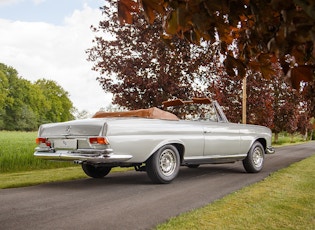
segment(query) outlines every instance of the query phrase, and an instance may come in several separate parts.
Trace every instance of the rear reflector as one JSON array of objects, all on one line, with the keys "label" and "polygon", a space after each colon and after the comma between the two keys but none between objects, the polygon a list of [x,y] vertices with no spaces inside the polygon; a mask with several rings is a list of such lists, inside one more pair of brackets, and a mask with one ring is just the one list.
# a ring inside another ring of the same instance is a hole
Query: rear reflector
[{"label": "rear reflector", "polygon": [[109,144],[106,138],[104,137],[90,137],[89,140],[90,143],[93,144],[98,144],[105,145]]}]

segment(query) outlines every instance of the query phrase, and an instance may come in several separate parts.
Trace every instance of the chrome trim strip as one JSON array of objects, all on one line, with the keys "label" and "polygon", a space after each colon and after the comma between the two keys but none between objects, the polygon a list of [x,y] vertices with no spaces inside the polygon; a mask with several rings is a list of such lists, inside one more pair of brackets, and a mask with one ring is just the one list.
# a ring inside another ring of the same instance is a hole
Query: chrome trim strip
[{"label": "chrome trim strip", "polygon": [[127,161],[131,159],[133,155],[121,155],[113,154],[111,149],[105,150],[98,150],[92,149],[90,150],[81,150],[71,151],[63,150],[59,150],[55,152],[44,152],[36,151],[33,155],[37,158],[48,160],[65,161],[77,161],[99,163],[117,163]]},{"label": "chrome trim strip", "polygon": [[185,157],[183,161],[183,165],[192,164],[206,164],[225,163],[231,163],[237,161],[239,161],[245,159],[247,155],[245,154],[236,154],[232,155],[227,155],[225,156],[221,155],[203,156],[189,157]]}]

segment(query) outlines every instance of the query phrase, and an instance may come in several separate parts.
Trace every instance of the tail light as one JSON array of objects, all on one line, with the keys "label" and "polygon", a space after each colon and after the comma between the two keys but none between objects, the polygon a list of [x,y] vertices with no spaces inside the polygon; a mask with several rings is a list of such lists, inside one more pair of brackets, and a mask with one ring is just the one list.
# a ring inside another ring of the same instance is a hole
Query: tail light
[{"label": "tail light", "polygon": [[104,137],[90,137],[89,140],[90,144],[94,144],[107,145],[109,144],[108,140]]},{"label": "tail light", "polygon": [[43,138],[40,137],[36,138],[36,144],[39,145],[45,145],[49,147],[51,147],[51,143],[47,138]]}]

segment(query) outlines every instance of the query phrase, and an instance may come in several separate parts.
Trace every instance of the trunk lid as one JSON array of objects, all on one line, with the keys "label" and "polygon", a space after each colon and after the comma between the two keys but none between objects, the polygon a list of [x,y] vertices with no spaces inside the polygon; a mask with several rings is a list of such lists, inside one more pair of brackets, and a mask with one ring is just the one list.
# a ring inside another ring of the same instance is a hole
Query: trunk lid
[{"label": "trunk lid", "polygon": [[66,137],[73,136],[104,136],[106,132],[106,121],[105,119],[101,119],[97,118],[99,119],[91,119],[77,120],[65,122],[46,124],[40,126],[38,136],[43,137],[53,137],[68,136]]}]

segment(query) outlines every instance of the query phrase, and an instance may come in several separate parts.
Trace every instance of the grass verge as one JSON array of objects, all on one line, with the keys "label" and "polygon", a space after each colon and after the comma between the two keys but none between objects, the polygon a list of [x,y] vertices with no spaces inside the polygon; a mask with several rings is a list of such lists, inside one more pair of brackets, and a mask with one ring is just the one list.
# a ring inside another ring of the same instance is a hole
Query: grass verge
[{"label": "grass verge", "polygon": [[181,215],[171,219],[167,222],[157,226],[157,230],[172,229],[185,229],[189,230],[198,229],[258,229],[302,229],[300,230],[314,229],[315,223],[315,192],[315,154],[313,156],[300,162],[293,164],[289,167],[274,173],[262,181],[242,189],[223,198],[207,206]]},{"label": "grass verge", "polygon": [[35,150],[36,145],[35,140],[38,132],[31,132],[9,131],[0,131],[0,173],[8,173],[38,170],[38,169],[59,168],[70,167],[74,166],[72,162],[61,162],[47,161],[40,159],[35,158],[33,154]]},{"label": "grass verge", "polygon": [[[37,170],[21,172],[7,173],[0,173],[0,189],[22,187],[40,184],[52,182],[73,180],[76,179],[89,178],[85,174],[80,166],[72,166],[74,167],[59,168],[51,169]],[[111,172],[116,172],[130,170],[130,168],[113,168]]]}]

